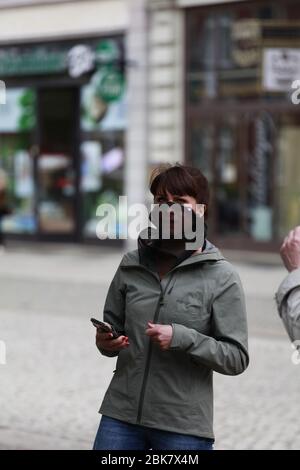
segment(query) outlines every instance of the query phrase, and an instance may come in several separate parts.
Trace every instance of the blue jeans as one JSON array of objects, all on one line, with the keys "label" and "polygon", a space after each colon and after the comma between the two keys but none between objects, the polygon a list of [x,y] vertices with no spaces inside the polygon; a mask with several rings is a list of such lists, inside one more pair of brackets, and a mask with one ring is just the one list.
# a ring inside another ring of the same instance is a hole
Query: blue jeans
[{"label": "blue jeans", "polygon": [[195,436],[176,433],[129,423],[103,415],[102,415],[94,443],[93,450],[213,450],[213,445],[214,439],[202,438]]}]

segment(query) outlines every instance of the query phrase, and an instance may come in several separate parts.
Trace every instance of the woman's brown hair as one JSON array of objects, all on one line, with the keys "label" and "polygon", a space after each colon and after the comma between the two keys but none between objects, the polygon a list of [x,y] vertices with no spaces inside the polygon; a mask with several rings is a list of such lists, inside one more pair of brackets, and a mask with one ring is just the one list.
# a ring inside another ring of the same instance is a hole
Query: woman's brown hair
[{"label": "woman's brown hair", "polygon": [[168,163],[159,166],[151,172],[149,184],[149,188],[153,196],[161,195],[165,196],[167,191],[172,194],[177,195],[187,195],[195,198],[197,204],[206,204],[205,218],[207,218],[208,213],[207,212],[209,200],[209,187],[207,179],[203,174],[200,169],[194,167],[183,165],[177,162],[173,165]]}]

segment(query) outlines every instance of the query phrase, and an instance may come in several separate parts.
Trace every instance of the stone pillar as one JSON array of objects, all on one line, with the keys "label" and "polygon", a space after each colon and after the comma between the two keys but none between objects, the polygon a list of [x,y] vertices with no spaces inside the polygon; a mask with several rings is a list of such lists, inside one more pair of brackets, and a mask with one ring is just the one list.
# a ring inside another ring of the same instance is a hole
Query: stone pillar
[{"label": "stone pillar", "polygon": [[[129,105],[129,123],[127,135],[126,170],[126,178],[125,193],[128,197],[128,205],[134,203],[145,203],[149,205],[152,201],[151,193],[147,188],[148,180],[151,169],[161,163],[183,161],[184,157],[183,147],[184,115],[183,99],[184,91],[183,79],[184,73],[184,62],[183,58],[184,46],[183,10],[177,8],[175,0],[129,0],[130,12],[127,42],[127,60],[133,61],[133,65],[128,67]],[[127,239],[126,250],[137,248],[136,241]]]},{"label": "stone pillar", "polygon": [[149,135],[149,162],[150,168],[161,162],[182,162],[184,158],[183,144],[184,122],[184,107],[183,103],[184,89],[183,77],[184,73],[184,11],[176,7],[176,0],[149,0],[148,5],[149,38],[148,45],[149,64],[148,111]]},{"label": "stone pillar", "polygon": [[[128,97],[128,126],[126,140],[125,190],[127,197],[128,207],[132,204],[146,202],[147,175],[148,158],[147,135],[147,24],[147,0],[129,0],[129,25],[127,37],[126,54],[129,65],[127,69]],[[136,241],[128,238],[125,244],[126,251],[137,248]]]}]

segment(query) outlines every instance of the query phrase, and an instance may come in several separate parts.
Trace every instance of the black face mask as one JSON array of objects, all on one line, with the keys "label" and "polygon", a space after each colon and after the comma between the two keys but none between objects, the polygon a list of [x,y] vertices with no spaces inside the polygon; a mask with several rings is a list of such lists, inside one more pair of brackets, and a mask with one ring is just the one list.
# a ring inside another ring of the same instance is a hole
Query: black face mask
[{"label": "black face mask", "polygon": [[[181,235],[182,239],[188,242],[195,242],[196,236],[189,238],[186,237],[184,233],[184,226],[185,214],[191,217],[191,232],[194,233],[196,232],[197,224],[197,218],[201,217],[193,211],[193,209],[183,205],[179,205],[182,210],[182,231]],[[162,216],[164,212],[160,206],[156,205],[149,214],[149,219],[158,230],[159,239],[163,239],[163,232],[162,234],[163,227],[162,220]],[[175,204],[179,204],[172,201],[168,201],[163,203],[166,214],[167,217],[168,206],[170,207]],[[204,244],[206,238],[208,226],[204,218]],[[175,239],[172,233],[170,233],[170,239]]]},{"label": "black face mask", "polygon": [[[141,264],[144,264],[150,268],[156,270],[156,266],[153,267],[153,260],[156,256],[160,256],[161,254],[166,252],[170,254],[167,247],[162,248],[161,244],[162,236],[162,232],[158,230],[155,223],[155,219],[157,215],[154,208],[149,214],[149,219],[156,228],[154,229],[149,225],[145,230],[146,237],[141,237],[141,233],[138,239],[138,246],[140,261]],[[196,251],[197,251],[198,247],[192,249],[188,249],[184,245],[181,253],[174,255],[174,267],[190,256]],[[206,245],[206,241],[207,225],[204,219],[204,238],[202,247],[201,247],[204,252]],[[196,240],[191,239],[186,241],[191,243]],[[194,232],[195,232],[196,224],[195,222],[193,225]],[[169,201],[168,206],[170,206],[174,203]]]}]

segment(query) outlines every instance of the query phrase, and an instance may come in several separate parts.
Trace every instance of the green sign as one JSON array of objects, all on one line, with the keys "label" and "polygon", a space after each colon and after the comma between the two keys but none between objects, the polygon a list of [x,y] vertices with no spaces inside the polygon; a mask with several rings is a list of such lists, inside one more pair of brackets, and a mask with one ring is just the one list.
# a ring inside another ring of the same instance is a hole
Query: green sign
[{"label": "green sign", "polygon": [[78,76],[85,73],[102,66],[106,67],[119,61],[121,57],[121,52],[120,47],[117,41],[113,39],[106,39],[75,44],[73,43],[55,44],[49,45],[45,44],[37,46],[0,47],[0,78],[5,77],[28,75],[56,74],[67,73],[71,76],[74,68]]},{"label": "green sign", "polygon": [[21,53],[14,50],[4,50],[0,51],[0,77],[41,74],[56,73],[65,71],[66,67],[66,57],[64,51],[52,51],[50,52],[44,49],[37,49],[33,48],[32,50]]},{"label": "green sign", "polygon": [[121,73],[116,70],[112,69],[107,69],[103,74],[100,79],[99,83],[97,87],[97,94],[106,102],[111,102],[115,101],[119,99],[123,93],[125,85],[124,77]]},{"label": "green sign", "polygon": [[102,63],[110,63],[119,60],[120,56],[119,48],[118,47],[117,43],[113,40],[101,40],[96,47],[96,58],[97,62]]}]

